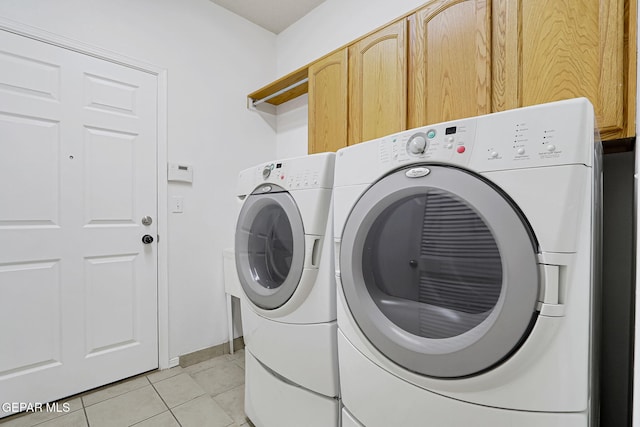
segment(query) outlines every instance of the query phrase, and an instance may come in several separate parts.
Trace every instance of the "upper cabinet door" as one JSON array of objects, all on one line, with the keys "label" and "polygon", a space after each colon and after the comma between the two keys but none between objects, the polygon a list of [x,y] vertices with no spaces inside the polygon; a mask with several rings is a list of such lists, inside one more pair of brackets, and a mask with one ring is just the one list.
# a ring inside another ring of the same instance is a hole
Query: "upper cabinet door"
[{"label": "upper cabinet door", "polygon": [[494,80],[493,101],[495,110],[501,110],[581,96],[587,97],[594,105],[602,137],[608,139],[628,137],[635,134],[635,5],[635,0],[626,2],[629,10],[625,11],[625,0],[538,0],[534,1],[512,0],[493,0],[494,58]]},{"label": "upper cabinet door", "polygon": [[349,47],[349,145],[401,131],[406,129],[407,75],[406,20],[400,20],[360,40]]},{"label": "upper cabinet door", "polygon": [[[431,0],[419,9],[309,66],[309,152],[333,151],[345,145],[344,135],[346,126],[346,144],[354,144],[414,127],[576,97],[587,97],[594,106],[602,139],[606,141],[635,136],[636,94],[636,70],[637,0]],[[302,69],[249,96],[255,99],[275,92],[291,80],[300,81],[308,72]],[[268,102],[277,104],[293,96],[288,93]],[[303,93],[307,86],[301,85],[292,91]],[[349,53],[345,72],[345,51]],[[346,72],[348,82],[346,91],[344,76]]]},{"label": "upper cabinet door", "polygon": [[410,39],[408,108],[408,124],[409,128],[461,118],[491,113],[491,71],[490,18],[487,8],[487,0],[438,0],[430,3],[409,18]]},{"label": "upper cabinet door", "polygon": [[348,92],[347,49],[343,48],[309,66],[309,95],[308,104],[309,108],[308,145],[309,154],[324,152],[332,152],[347,146],[347,108]]}]

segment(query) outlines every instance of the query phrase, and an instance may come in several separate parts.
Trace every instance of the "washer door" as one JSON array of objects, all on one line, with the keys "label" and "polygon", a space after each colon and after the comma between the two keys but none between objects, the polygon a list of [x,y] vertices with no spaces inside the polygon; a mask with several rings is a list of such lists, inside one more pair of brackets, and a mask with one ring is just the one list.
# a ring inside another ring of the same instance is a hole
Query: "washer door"
[{"label": "washer door", "polygon": [[479,176],[463,169],[439,165],[425,165],[396,171],[371,186],[356,203],[347,220],[342,237],[340,259],[341,280],[348,307],[361,330],[375,347],[391,360],[409,370],[432,377],[453,378],[476,375],[493,367],[511,355],[526,338],[537,316],[536,307],[540,285],[535,241],[526,220],[502,192]]},{"label": "washer door", "polygon": [[263,185],[249,195],[243,206],[239,215],[235,237],[236,264],[240,283],[248,299],[259,307],[268,310],[278,308],[288,301],[297,288],[303,271],[305,247],[304,230],[301,216],[291,195],[277,185]]}]

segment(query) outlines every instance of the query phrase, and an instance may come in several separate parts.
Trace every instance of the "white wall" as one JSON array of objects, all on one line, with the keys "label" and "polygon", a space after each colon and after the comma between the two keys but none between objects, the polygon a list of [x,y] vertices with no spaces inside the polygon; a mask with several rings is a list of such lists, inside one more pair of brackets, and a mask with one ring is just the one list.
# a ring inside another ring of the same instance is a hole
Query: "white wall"
[{"label": "white wall", "polygon": [[308,154],[308,95],[305,94],[277,107],[277,112],[276,116],[277,122],[277,158],[281,159],[285,158],[303,156]]},{"label": "white wall", "polygon": [[[426,0],[327,0],[277,36],[277,76],[282,76],[313,61],[424,4]],[[278,107],[277,122],[277,154],[279,158],[298,156],[307,154],[308,130],[308,106],[306,97],[302,100],[294,100]]]},{"label": "white wall", "polygon": [[0,16],[168,69],[168,162],[185,162],[194,166],[194,181],[192,185],[170,183],[168,196],[184,196],[184,214],[169,214],[169,235],[165,237],[169,250],[170,358],[228,341],[222,267],[222,249],[232,245],[236,210],[234,195],[238,170],[275,157],[275,131],[266,119],[246,109],[246,95],[276,78],[276,36],[206,0],[1,0]]}]

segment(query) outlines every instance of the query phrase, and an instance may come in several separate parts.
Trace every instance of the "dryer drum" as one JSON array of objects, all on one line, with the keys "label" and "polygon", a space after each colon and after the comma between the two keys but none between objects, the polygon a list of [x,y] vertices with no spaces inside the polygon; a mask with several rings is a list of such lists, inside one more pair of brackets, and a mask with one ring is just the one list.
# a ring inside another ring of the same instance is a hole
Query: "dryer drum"
[{"label": "dryer drum", "polygon": [[[459,335],[472,329],[486,319],[498,302],[502,285],[502,264],[499,250],[491,232],[480,216],[471,208],[452,194],[438,189],[431,189],[423,194],[407,197],[389,206],[375,221],[365,242],[363,256],[363,270],[365,282],[378,307],[392,321],[413,334],[428,338],[446,338]],[[402,304],[405,302],[418,302],[419,304]]]},{"label": "dryer drum", "polygon": [[272,289],[281,286],[290,271],[293,254],[293,239],[290,222],[282,210],[273,204],[262,209],[262,211],[256,218],[250,229],[248,245],[250,253],[256,254],[251,261],[251,272],[256,282],[268,289]]}]

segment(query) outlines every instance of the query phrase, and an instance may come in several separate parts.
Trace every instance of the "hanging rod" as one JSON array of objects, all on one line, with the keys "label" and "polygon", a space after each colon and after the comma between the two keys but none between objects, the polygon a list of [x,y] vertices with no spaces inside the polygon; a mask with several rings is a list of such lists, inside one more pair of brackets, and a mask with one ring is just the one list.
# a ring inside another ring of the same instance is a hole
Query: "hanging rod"
[{"label": "hanging rod", "polygon": [[274,98],[295,88],[303,84],[308,82],[308,77],[301,80],[292,84],[291,85],[280,90],[259,100],[252,100],[252,106],[255,107]]}]

